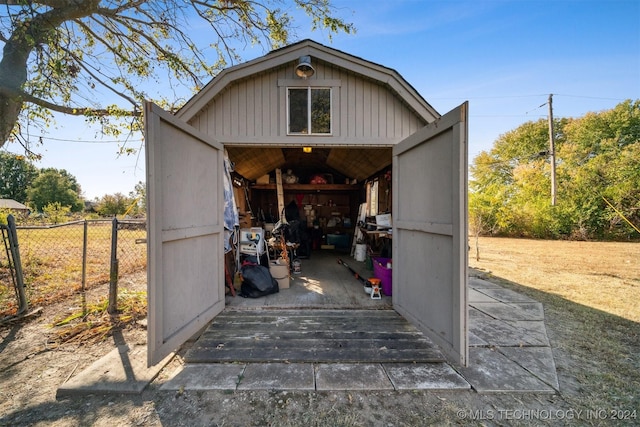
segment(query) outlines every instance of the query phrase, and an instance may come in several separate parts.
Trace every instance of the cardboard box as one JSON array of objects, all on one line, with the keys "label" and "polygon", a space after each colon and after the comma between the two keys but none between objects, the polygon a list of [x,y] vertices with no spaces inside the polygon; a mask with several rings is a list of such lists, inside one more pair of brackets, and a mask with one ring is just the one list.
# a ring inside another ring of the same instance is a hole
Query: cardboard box
[{"label": "cardboard box", "polygon": [[270,178],[268,174],[267,174],[258,178],[256,181],[257,184],[269,184],[270,182]]},{"label": "cardboard box", "polygon": [[289,274],[289,267],[281,257],[277,261],[270,261],[269,269],[272,276],[278,283],[279,289],[287,289],[290,287]]}]

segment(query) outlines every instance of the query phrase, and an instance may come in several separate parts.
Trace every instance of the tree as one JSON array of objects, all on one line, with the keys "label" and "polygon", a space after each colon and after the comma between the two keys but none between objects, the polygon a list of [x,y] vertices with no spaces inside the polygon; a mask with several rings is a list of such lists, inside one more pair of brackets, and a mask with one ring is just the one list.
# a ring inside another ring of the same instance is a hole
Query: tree
[{"label": "tree", "polygon": [[112,195],[105,195],[97,202],[96,211],[102,216],[115,216],[125,214],[130,207],[136,203],[135,198],[126,197],[121,193],[117,193]]},{"label": "tree", "polygon": [[58,224],[64,222],[69,215],[71,210],[70,206],[64,206],[59,202],[54,202],[48,204],[41,209],[51,223]]},{"label": "tree", "polygon": [[555,121],[558,195],[556,207],[550,204],[550,186],[548,145],[548,127],[546,121],[528,122],[500,137],[489,152],[482,152],[474,160],[470,168],[471,174],[469,203],[470,219],[476,230],[511,235],[549,238],[566,237],[581,238],[624,238],[637,237],[637,231],[627,223],[640,224],[640,106],[640,102],[628,100],[607,111],[591,113],[576,119],[559,119]]},{"label": "tree", "polygon": [[60,170],[51,168],[42,169],[38,177],[34,179],[31,186],[27,191],[29,201],[37,211],[41,211],[45,206],[56,203],[63,207],[69,207],[72,212],[79,212],[83,210],[84,205],[80,197],[81,190],[75,178],[65,170]]},{"label": "tree", "polygon": [[[166,91],[176,91],[175,83],[179,82],[196,91],[208,80],[231,62],[239,61],[237,50],[251,44],[260,44],[269,48],[282,46],[295,36],[292,13],[286,10],[298,7],[311,19],[311,29],[325,28],[332,34],[342,31],[349,33],[354,31],[353,25],[333,16],[335,10],[329,0],[276,0],[166,0],[162,1],[148,0],[16,0],[5,2],[0,17],[0,39],[4,44],[0,68],[0,147],[9,139],[19,141],[29,150],[27,139],[21,133],[31,126],[46,127],[52,119],[52,111],[82,116],[103,126],[103,132],[118,136],[124,123],[113,118],[130,118],[124,124],[132,130],[140,130],[139,117],[143,100],[154,98],[140,88],[154,80]],[[155,101],[168,108],[176,107],[180,100],[161,96]],[[199,40],[194,34],[199,23],[208,24],[212,30]],[[101,101],[108,93],[127,105],[103,105]],[[159,84],[163,75],[168,77],[165,84]]]},{"label": "tree", "polygon": [[19,202],[24,203],[27,199],[27,189],[33,180],[38,174],[37,168],[27,161],[25,157],[5,152],[0,152],[0,198],[9,199],[13,199]]},{"label": "tree", "polygon": [[136,201],[135,209],[131,213],[131,215],[142,215],[146,214],[146,185],[140,180],[135,186],[133,191],[129,193],[129,197]]}]

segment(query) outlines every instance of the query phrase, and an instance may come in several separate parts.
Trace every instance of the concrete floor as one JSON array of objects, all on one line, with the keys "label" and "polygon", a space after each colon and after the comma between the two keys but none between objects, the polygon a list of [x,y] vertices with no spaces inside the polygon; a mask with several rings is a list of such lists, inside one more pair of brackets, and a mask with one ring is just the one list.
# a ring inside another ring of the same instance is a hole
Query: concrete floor
[{"label": "concrete floor", "polygon": [[362,277],[366,279],[374,276],[373,271],[366,268],[365,262],[358,262],[346,252],[330,251],[315,251],[310,258],[300,260],[301,264],[300,273],[291,275],[289,289],[283,289],[278,293],[255,299],[227,296],[225,305],[230,308],[314,308],[339,309],[358,308],[362,309],[373,308],[392,308],[391,297],[384,295],[381,291],[381,299],[371,299],[370,295],[365,293],[363,284],[343,265],[338,263],[339,258]]},{"label": "concrete floor", "polygon": [[[448,363],[395,364],[387,363],[211,363],[187,364],[174,372],[172,378],[161,387],[165,390],[204,390],[209,389],[242,390],[252,389],[289,390],[473,390],[480,393],[503,392],[517,392],[556,393],[559,389],[554,360],[547,335],[542,304],[529,298],[485,280],[469,278],[469,367],[463,367]],[[310,259],[303,259],[300,274],[294,274],[289,289],[283,289],[277,294],[255,299],[227,296],[227,307],[234,310],[291,309],[299,308],[330,309],[392,309],[391,297],[384,295],[379,299],[372,299],[364,291],[364,287],[347,268],[337,262],[339,258],[364,277],[371,277],[374,272],[367,270],[364,262],[357,262],[346,253],[314,252]],[[104,370],[91,367],[61,386],[59,393],[66,394],[93,392],[139,392],[146,382],[140,383],[140,377],[148,378],[148,383],[162,366],[153,367],[149,371],[144,364],[130,362],[147,357],[146,353],[139,349],[117,349],[97,362],[101,366],[111,366],[107,377]],[[121,367],[123,359],[128,361],[128,370]],[[132,366],[143,373],[130,372]]]}]

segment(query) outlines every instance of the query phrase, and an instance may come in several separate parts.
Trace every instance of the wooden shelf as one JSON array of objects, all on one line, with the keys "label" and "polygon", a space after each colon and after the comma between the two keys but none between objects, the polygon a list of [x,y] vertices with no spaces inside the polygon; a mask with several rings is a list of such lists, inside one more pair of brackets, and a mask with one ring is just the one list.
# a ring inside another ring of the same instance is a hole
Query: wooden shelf
[{"label": "wooden shelf", "polygon": [[[360,189],[360,186],[356,184],[353,185],[349,184],[283,184],[282,186],[284,191],[318,191],[316,192],[325,191],[356,191]],[[276,190],[276,184],[254,184],[249,188],[256,190]]]}]

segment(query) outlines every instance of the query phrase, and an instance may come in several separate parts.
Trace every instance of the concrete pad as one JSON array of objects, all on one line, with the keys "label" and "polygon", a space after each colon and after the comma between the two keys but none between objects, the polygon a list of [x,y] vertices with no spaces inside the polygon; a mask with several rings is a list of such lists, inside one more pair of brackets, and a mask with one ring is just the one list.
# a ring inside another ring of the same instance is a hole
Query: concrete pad
[{"label": "concrete pad", "polygon": [[495,319],[476,319],[469,324],[469,330],[474,334],[491,345],[508,347],[529,346],[548,346],[549,342],[546,333],[546,329],[543,321],[522,321],[512,322]]},{"label": "concrete pad", "polygon": [[490,344],[486,341],[479,337],[475,334],[473,332],[469,331],[468,335],[468,339],[469,347],[488,347]]},{"label": "concrete pad", "polygon": [[544,321],[544,313],[542,303],[517,303],[487,302],[472,302],[471,306],[496,319],[517,321],[520,320],[531,320]]},{"label": "concrete pad", "polygon": [[171,380],[160,387],[160,390],[235,390],[239,382],[243,375],[246,365],[244,364],[234,364],[216,363],[214,364],[190,364],[178,369],[173,375]]},{"label": "concrete pad", "polygon": [[468,281],[468,285],[470,288],[477,289],[503,289],[501,286],[489,281],[475,277],[469,277]]},{"label": "concrete pad", "polygon": [[136,346],[132,348],[126,345],[121,345],[116,348],[100,359],[96,361],[86,369],[59,387],[55,396],[82,396],[88,394],[139,394],[157,375],[164,366],[169,362],[173,355],[171,354],[154,366],[147,368],[147,346]]},{"label": "concrete pad", "polygon": [[384,364],[383,366],[396,390],[467,390],[471,387],[469,383],[449,365],[445,363],[431,363],[429,364]]},{"label": "concrete pad", "polygon": [[485,288],[480,291],[490,297],[502,302],[516,302],[535,303],[538,302],[534,300],[517,292],[513,291],[509,289],[499,288]]},{"label": "concrete pad", "polygon": [[472,305],[469,305],[468,309],[468,313],[470,321],[473,321],[477,319],[493,319],[493,317],[477,309]]},{"label": "concrete pad", "polygon": [[386,373],[380,364],[353,364],[334,363],[330,364],[320,364],[316,366],[316,390],[393,390],[394,388]]},{"label": "concrete pad", "polygon": [[242,378],[237,388],[239,390],[315,390],[314,372],[313,365],[309,363],[262,363],[247,365]]},{"label": "concrete pad", "polygon": [[547,347],[498,347],[497,349],[512,361],[516,363],[555,389],[559,391],[559,383],[555,364],[551,348]]},{"label": "concrete pad", "polygon": [[524,392],[547,393],[556,393],[553,388],[533,375],[528,371],[515,363],[498,351],[492,348],[476,348],[469,348],[470,358],[470,366],[458,368],[462,375],[478,393],[505,392]]},{"label": "concrete pad", "polygon": [[468,291],[468,302],[470,303],[483,302],[491,302],[495,303],[499,301],[496,299],[485,294],[478,290],[472,289],[474,288],[469,288]]}]

